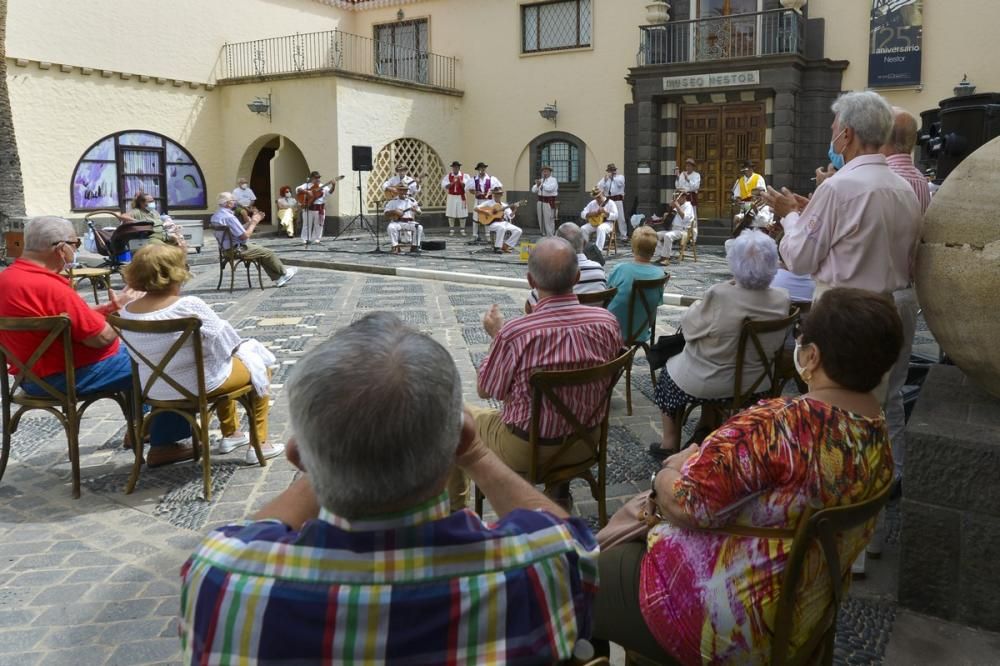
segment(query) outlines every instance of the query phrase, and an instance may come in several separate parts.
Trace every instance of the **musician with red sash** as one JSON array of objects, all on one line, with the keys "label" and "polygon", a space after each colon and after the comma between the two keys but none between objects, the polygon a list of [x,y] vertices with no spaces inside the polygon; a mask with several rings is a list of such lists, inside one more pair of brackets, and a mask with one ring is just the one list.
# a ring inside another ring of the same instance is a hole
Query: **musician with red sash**
[{"label": "musician with red sash", "polygon": [[607,235],[614,232],[613,223],[618,220],[618,210],[615,202],[606,197],[604,190],[596,186],[591,192],[593,199],[581,212],[580,217],[583,221],[580,229],[586,243],[590,243],[590,236],[596,232],[596,245],[603,253]]},{"label": "musician with red sash", "polygon": [[388,220],[387,229],[391,245],[391,254],[400,254],[400,231],[407,231],[412,233],[410,253],[419,253],[421,244],[423,240],[423,226],[416,222],[416,215],[421,214],[419,203],[409,195],[409,185],[400,182],[393,190],[396,195],[395,198],[387,200],[383,211],[384,217]]},{"label": "musician with red sash", "polygon": [[479,216],[475,209],[479,207],[486,202],[490,201],[493,188],[503,188],[501,181],[497,178],[489,175],[486,171],[488,165],[480,161],[476,166],[477,174],[471,178],[467,188],[467,192],[474,195],[475,199],[475,206],[472,212],[473,222],[473,232],[474,240],[479,240]]},{"label": "musician with red sash", "polygon": [[447,194],[446,207],[446,215],[449,226],[449,235],[455,235],[455,226],[460,230],[461,235],[465,235],[465,226],[468,215],[466,196],[471,178],[460,170],[461,163],[454,160],[451,164],[451,171],[446,174],[441,182],[441,186]]},{"label": "musician with red sash", "polygon": [[296,188],[296,197],[302,207],[302,224],[301,237],[304,245],[315,244],[321,244],[325,219],[325,198],[334,192],[336,185],[334,179],[323,186],[319,171],[311,171],[309,181]]},{"label": "musician with red sash", "polygon": [[557,216],[558,194],[558,181],[552,174],[552,167],[544,164],[541,168],[541,177],[537,179],[531,189],[532,193],[539,195],[536,207],[540,230],[543,236],[553,236],[555,232],[555,220]]},{"label": "musician with red sash", "polygon": [[494,253],[511,253],[522,234],[522,229],[512,223],[521,202],[505,205],[503,201],[503,188],[495,185],[492,191],[492,200],[487,200],[477,205],[476,210],[477,217],[482,221],[487,213],[493,216],[499,213],[500,217],[487,225],[481,225],[487,227],[489,232],[495,233],[495,242]]},{"label": "musician with red sash", "polygon": [[616,217],[620,241],[626,241],[628,231],[624,208],[625,176],[617,174],[617,168],[615,164],[609,163],[606,169],[606,176],[598,182],[596,187],[601,189],[609,200],[612,201],[617,210],[617,217]]}]

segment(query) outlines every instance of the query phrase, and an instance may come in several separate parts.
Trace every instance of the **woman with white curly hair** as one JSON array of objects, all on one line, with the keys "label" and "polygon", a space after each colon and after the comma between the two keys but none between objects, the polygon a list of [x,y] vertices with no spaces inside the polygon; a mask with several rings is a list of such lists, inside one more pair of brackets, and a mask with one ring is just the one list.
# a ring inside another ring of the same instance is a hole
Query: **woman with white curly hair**
[{"label": "woman with white curly hair", "polygon": [[[683,349],[667,361],[655,388],[654,399],[662,411],[663,433],[662,443],[653,443],[649,451],[656,457],[663,458],[678,450],[680,442],[680,425],[677,420],[691,399],[718,399],[731,397],[735,376],[738,341],[744,319],[759,320],[779,319],[788,315],[790,300],[787,290],[769,287],[778,267],[778,253],[775,241],[762,231],[749,230],[726,242],[727,260],[735,279],[715,285],[706,291],[703,298],[690,307],[683,317],[680,328],[685,342]],[[744,362],[744,373],[752,377],[761,371],[759,359],[752,353]],[[762,335],[762,344],[777,346],[785,336],[784,331]],[[650,363],[656,366],[656,351],[649,355]]]}]

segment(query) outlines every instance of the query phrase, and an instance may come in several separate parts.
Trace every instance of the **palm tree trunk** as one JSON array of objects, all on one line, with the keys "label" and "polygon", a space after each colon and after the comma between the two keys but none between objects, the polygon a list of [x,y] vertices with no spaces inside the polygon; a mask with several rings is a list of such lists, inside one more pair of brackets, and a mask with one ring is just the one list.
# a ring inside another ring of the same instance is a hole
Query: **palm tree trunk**
[{"label": "palm tree trunk", "polygon": [[13,123],[7,80],[6,49],[6,21],[8,0],[0,0],[0,231],[6,231],[10,218],[22,218],[25,214],[25,207],[22,172]]}]

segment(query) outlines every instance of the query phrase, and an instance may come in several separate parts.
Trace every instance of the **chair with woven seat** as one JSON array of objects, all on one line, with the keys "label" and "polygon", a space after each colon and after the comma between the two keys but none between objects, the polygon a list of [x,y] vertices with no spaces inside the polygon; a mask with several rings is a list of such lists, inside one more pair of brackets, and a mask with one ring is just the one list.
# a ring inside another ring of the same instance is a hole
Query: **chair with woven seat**
[{"label": "chair with woven seat", "polygon": [[587,305],[598,306],[606,309],[617,293],[617,288],[613,287],[609,289],[593,292],[577,294],[578,300],[581,305]]},{"label": "chair with woven seat", "polygon": [[[242,405],[248,417],[252,422],[253,412],[252,393],[254,389],[251,383],[232,391],[210,397],[206,390],[200,319],[193,317],[156,321],[139,321],[124,319],[116,315],[109,315],[108,322],[127,346],[132,362],[134,388],[132,392],[136,408],[143,403],[151,410],[134,424],[134,432],[140,436],[132,441],[141,441],[148,432],[152,418],[159,413],[168,412],[177,413],[186,419],[191,427],[195,449],[195,460],[202,461],[204,499],[211,499],[211,476],[209,434],[210,416],[222,402],[232,400]],[[167,372],[168,366],[181,349],[188,345],[192,348],[197,372],[196,386],[185,386]],[[152,361],[142,351],[142,345],[138,343],[144,334],[177,336],[159,362]],[[143,461],[141,447],[136,447],[133,467],[125,491],[127,495],[134,491]],[[165,384],[182,396],[177,399],[158,399],[150,395],[157,382]],[[249,428],[250,442],[262,467],[267,465],[254,428]],[[144,384],[140,380],[139,364],[151,371]]]},{"label": "chair with woven seat", "polygon": [[[710,411],[710,416],[703,415],[702,425],[712,430],[719,426],[730,416],[752,405],[756,400],[779,395],[783,385],[780,361],[784,345],[785,336],[781,337],[773,350],[766,349],[761,339],[763,335],[790,330],[799,317],[798,308],[792,307],[789,316],[774,320],[758,320],[744,319],[737,345],[733,393],[731,397],[720,399],[696,399],[686,406],[679,421],[679,428],[683,426],[695,407]],[[761,364],[761,370],[749,382],[743,377],[750,346]]]},{"label": "chair with woven seat", "polygon": [[[243,265],[246,269],[248,288],[252,289],[251,266],[255,266],[257,270],[260,289],[264,289],[262,277],[262,268],[260,259],[245,256],[243,252],[244,248],[239,239],[235,238],[228,227],[220,226],[213,226],[212,230],[223,235],[218,244],[219,278],[216,291],[221,289],[226,267],[230,269],[230,285],[229,292],[233,293],[235,280],[235,272],[239,266]],[[231,248],[225,251],[224,247]]]},{"label": "chair with woven seat", "polygon": [[[633,280],[631,288],[627,321],[628,338],[624,341],[626,346],[634,351],[641,348],[648,354],[650,346],[656,339],[655,330],[658,304],[650,296],[651,291],[658,291],[661,295],[670,276],[666,273],[663,278],[648,280]],[[631,385],[631,360],[626,368],[626,395],[627,415],[632,416]],[[655,371],[650,367],[651,380],[655,387],[656,381]],[[638,340],[644,331],[648,331],[649,337],[645,340]],[[637,311],[637,305],[641,305],[641,312]]]},{"label": "chair with woven seat", "polygon": [[[532,450],[530,466],[525,478],[532,484],[543,484],[547,490],[581,477],[587,482],[598,507],[600,526],[607,524],[606,492],[607,444],[611,398],[615,387],[632,357],[634,350],[628,350],[608,363],[588,368],[569,370],[533,370],[529,381],[532,388],[531,420],[528,438]],[[576,415],[560,397],[559,388],[600,385],[602,393],[590,414]],[[543,443],[540,432],[543,401],[548,401],[570,429],[570,433],[559,438],[559,443]],[[581,441],[590,447],[592,455],[585,461],[568,464],[561,462],[568,452]],[[544,464],[538,459],[541,446],[559,448]],[[475,511],[482,516],[484,495],[477,486],[475,493]],[[597,465],[597,478],[593,475],[591,467]],[[597,424],[588,429],[587,423]]]},{"label": "chair with woven seat", "polygon": [[[33,334],[44,337],[31,356],[24,363],[4,344],[0,341],[0,400],[2,404],[2,452],[0,456],[0,480],[4,474],[10,452],[12,437],[23,415],[30,410],[44,411],[56,417],[66,432],[72,479],[72,493],[74,498],[80,498],[80,474],[79,431],[81,419],[89,406],[101,399],[113,399],[121,409],[128,428],[131,428],[133,403],[127,391],[104,391],[82,394],[76,393],[70,318],[64,315],[34,318],[0,318],[0,331],[10,334]],[[61,344],[65,368],[66,390],[60,391],[37,375],[32,368],[49,349]],[[44,392],[44,396],[33,396],[22,391],[25,383],[33,384]],[[16,368],[12,380],[7,371],[8,367]]]},{"label": "chair with woven seat", "polygon": [[[847,531],[863,529],[865,525],[875,520],[888,501],[894,484],[889,483],[874,496],[861,502],[841,506],[825,507],[814,499],[808,504],[795,529],[755,528],[741,528],[737,531],[723,527],[703,531],[726,535],[750,536],[777,539],[792,539],[782,578],[772,630],[768,663],[772,666],[800,665],[821,663],[827,666],[832,664],[838,613],[851,580],[851,562],[842,562],[839,547],[839,537]],[[791,644],[795,612],[807,555],[811,552],[818,552],[822,569],[830,587],[826,607],[820,620],[811,630],[804,644],[795,649]],[[630,651],[626,655],[626,664],[641,666],[655,663],[640,655]]]}]

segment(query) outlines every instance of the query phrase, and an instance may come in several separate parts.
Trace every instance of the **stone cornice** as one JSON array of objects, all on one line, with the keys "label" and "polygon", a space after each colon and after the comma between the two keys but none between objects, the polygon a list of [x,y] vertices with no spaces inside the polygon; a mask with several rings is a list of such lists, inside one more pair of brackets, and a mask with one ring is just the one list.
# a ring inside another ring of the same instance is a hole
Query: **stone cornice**
[{"label": "stone cornice", "polygon": [[361,11],[373,9],[417,3],[424,0],[314,0],[318,3],[349,11]]},{"label": "stone cornice", "polygon": [[13,72],[11,65],[20,68],[27,68],[34,64],[40,70],[50,70],[55,68],[64,73],[76,73],[82,76],[97,76],[101,78],[116,78],[126,81],[134,80],[140,83],[145,83],[157,85],[170,85],[177,88],[186,87],[193,89],[203,88],[207,90],[212,90],[216,87],[216,83],[183,80],[135,73],[76,65],[66,64],[7,56],[8,72]]}]

